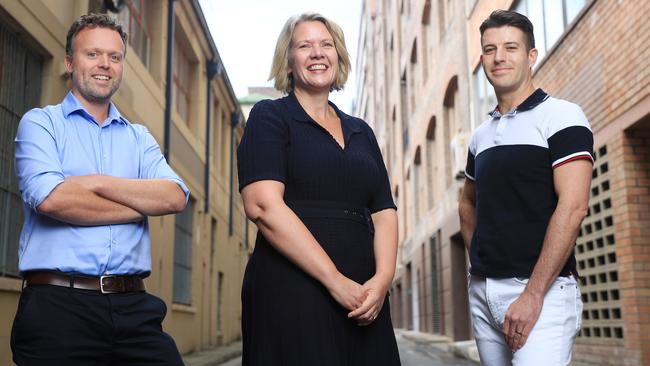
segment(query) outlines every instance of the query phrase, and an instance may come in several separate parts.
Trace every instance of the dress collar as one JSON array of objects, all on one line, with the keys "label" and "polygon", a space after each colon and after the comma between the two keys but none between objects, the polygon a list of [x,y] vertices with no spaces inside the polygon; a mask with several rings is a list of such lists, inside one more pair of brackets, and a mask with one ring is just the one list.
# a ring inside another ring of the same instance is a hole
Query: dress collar
[{"label": "dress collar", "polygon": [[[301,105],[293,92],[282,99],[287,107],[292,118],[297,121],[317,124],[307,113]],[[339,110],[337,106],[330,101],[328,101],[329,105],[334,109],[342,124],[344,131],[348,129],[352,132],[361,132],[361,123],[358,119],[354,118]]]}]

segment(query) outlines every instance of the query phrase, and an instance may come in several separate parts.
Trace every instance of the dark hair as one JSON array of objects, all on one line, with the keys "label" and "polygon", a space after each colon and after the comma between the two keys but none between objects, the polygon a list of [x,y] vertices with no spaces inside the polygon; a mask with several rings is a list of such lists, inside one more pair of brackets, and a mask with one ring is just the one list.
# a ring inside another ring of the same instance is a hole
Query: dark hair
[{"label": "dark hair", "polygon": [[512,26],[521,30],[524,34],[526,39],[528,50],[535,48],[535,42],[534,38],[533,25],[527,17],[517,12],[504,10],[497,10],[492,12],[488,18],[484,20],[480,27],[481,41],[485,31],[490,28],[499,28],[505,26]]},{"label": "dark hair", "polygon": [[89,13],[91,14],[83,15],[73,22],[67,34],[65,51],[67,56],[73,56],[73,44],[74,40],[81,30],[88,28],[108,28],[117,32],[118,32],[124,44],[124,52],[126,56],[127,33],[123,28],[122,24],[106,14]]}]

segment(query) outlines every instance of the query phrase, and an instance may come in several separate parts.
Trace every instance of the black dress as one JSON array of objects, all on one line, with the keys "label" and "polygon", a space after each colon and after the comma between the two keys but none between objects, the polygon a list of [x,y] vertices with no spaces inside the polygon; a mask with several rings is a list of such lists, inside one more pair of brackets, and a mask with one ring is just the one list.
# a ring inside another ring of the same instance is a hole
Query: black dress
[{"label": "black dress", "polygon": [[[256,104],[251,111],[244,134],[238,149],[238,167],[240,188],[258,180],[276,180],[285,183],[284,200],[303,222],[327,253],[342,274],[361,284],[374,275],[373,230],[370,213],[394,207],[386,170],[373,132],[365,122],[342,113],[331,103],[341,121],[345,144],[344,150],[328,132],[309,117],[293,95],[276,100],[265,100]],[[359,326],[347,317],[348,311],[336,302],[323,285],[304,272],[272,247],[259,232],[255,249],[248,263],[243,281],[242,298],[243,366],[389,366],[400,365],[387,299],[377,319],[368,326]]]}]

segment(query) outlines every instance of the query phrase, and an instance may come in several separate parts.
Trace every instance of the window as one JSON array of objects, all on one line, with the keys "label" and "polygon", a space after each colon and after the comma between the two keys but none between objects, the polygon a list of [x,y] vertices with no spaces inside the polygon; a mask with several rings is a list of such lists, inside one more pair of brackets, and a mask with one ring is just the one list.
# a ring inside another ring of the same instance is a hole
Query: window
[{"label": "window", "polygon": [[439,35],[441,40],[444,36],[450,21],[451,15],[451,7],[453,4],[453,2],[449,0],[438,0],[438,9],[439,31]]},{"label": "window", "polygon": [[424,5],[422,19],[421,31],[422,53],[421,51],[422,57],[422,68],[423,84],[425,84],[428,79],[429,60],[430,46],[429,42],[430,24],[430,19],[431,7],[430,0],[426,0]]},{"label": "window", "polygon": [[118,19],[124,26],[129,35],[128,40],[129,43],[142,62],[145,66],[149,66],[149,58],[151,43],[151,34],[149,22],[152,14],[151,9],[152,1],[140,0],[126,0],[125,5],[118,15]]},{"label": "window", "polygon": [[452,184],[452,178],[457,174],[457,168],[454,163],[456,154],[453,147],[456,136],[459,131],[459,122],[457,114],[458,112],[457,104],[459,91],[458,90],[458,77],[454,76],[450,81],[446,91],[443,106],[443,125],[444,137],[443,141],[444,145],[444,156],[446,165],[445,180],[445,188]]},{"label": "window", "polygon": [[222,109],[221,128],[221,136],[220,140],[221,148],[221,156],[220,158],[221,166],[219,169],[220,173],[223,177],[227,177],[229,172],[229,167],[228,163],[229,159],[230,135],[231,131],[230,126],[230,120],[226,111]]},{"label": "window", "polygon": [[415,97],[417,92],[419,89],[419,82],[421,79],[416,76],[416,71],[418,68],[418,48],[417,37],[413,42],[411,50],[410,65],[408,74],[409,78],[408,83],[408,89],[410,90],[409,97],[409,112],[414,113],[416,106],[416,101]]},{"label": "window", "polygon": [[520,0],[514,8],[514,10],[529,17],[534,27],[535,44],[539,52],[538,61],[543,59],[550,49],[554,46],[564,33],[566,29],[573,21],[580,12],[587,5],[587,0]]},{"label": "window", "polygon": [[40,105],[42,61],[41,57],[29,50],[16,34],[17,33],[7,28],[5,20],[0,18],[0,276],[18,276],[18,249],[20,232],[23,222],[23,206],[14,169],[14,140],[20,119],[27,110]]},{"label": "window", "polygon": [[488,81],[484,71],[480,64],[473,75],[475,91],[474,120],[474,126],[478,126],[486,119],[489,112],[497,106],[497,100],[492,86]]},{"label": "window", "polygon": [[217,295],[217,334],[222,335],[223,328],[222,321],[222,313],[223,295],[224,273],[220,271],[218,272]]},{"label": "window", "polygon": [[193,69],[193,65],[187,56],[186,52],[182,46],[184,44],[177,35],[174,46],[173,79],[174,86],[172,102],[177,112],[189,126],[190,122],[190,98],[191,76]]},{"label": "window", "polygon": [[191,198],[184,211],[176,215],[175,226],[175,230],[173,284],[173,302],[187,305],[191,305],[192,267],[192,254],[193,222],[194,202]]},{"label": "window", "polygon": [[408,149],[409,141],[409,128],[408,123],[409,119],[408,102],[407,95],[408,97],[407,74],[406,71],[402,76],[400,81],[401,101],[401,107],[402,139],[402,147],[404,152]]},{"label": "window", "polygon": [[426,154],[425,158],[426,162],[427,185],[428,189],[427,190],[428,194],[427,198],[429,210],[433,209],[435,197],[435,180],[437,176],[437,157],[435,152],[436,122],[436,117],[432,116],[430,119],[426,135]]},{"label": "window", "polygon": [[215,96],[212,109],[212,138],[211,142],[212,160],[211,174],[218,174],[218,172],[221,167],[220,165],[221,151],[219,150],[221,134],[222,134],[221,127],[222,122],[221,117],[221,108],[219,100]]}]

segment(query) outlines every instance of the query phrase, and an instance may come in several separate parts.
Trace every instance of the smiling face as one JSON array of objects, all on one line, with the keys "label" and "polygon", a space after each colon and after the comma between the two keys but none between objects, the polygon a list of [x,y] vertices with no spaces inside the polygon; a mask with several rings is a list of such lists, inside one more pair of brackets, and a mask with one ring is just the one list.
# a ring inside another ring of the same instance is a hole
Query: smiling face
[{"label": "smiling face", "polygon": [[293,77],[294,89],[303,90],[329,92],[336,79],[338,71],[338,56],[333,38],[325,25],[319,21],[306,21],[298,24],[294,31],[289,52],[289,73]]},{"label": "smiling face", "polygon": [[503,26],[486,29],[482,37],[482,50],[481,61],[487,77],[497,94],[510,93],[526,89],[529,83],[532,83],[532,69],[537,57],[537,50],[533,48],[529,51],[526,44],[524,32],[517,27],[509,26]]},{"label": "smiling face", "polygon": [[66,70],[71,74],[72,84],[72,90],[76,97],[93,104],[107,104],[120,85],[123,73],[124,50],[125,46],[118,32],[108,28],[95,27],[97,28],[86,28],[80,31],[73,40],[73,56],[66,56],[65,61]]}]

